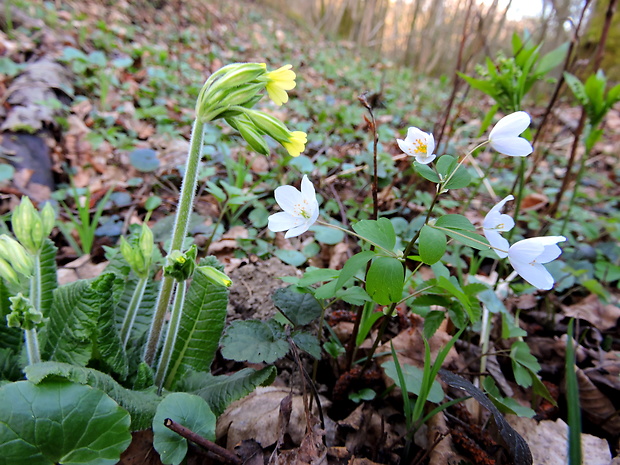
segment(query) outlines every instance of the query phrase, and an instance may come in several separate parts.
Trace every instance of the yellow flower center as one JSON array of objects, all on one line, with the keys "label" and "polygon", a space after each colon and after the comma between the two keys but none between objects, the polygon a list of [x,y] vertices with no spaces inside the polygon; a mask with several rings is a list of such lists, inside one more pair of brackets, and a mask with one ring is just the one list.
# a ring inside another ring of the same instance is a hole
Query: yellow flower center
[{"label": "yellow flower center", "polygon": [[308,208],[308,204],[307,200],[303,200],[301,204],[296,204],[294,208],[294,214],[298,216],[300,216],[305,219],[309,219],[310,218],[310,214],[307,209]]},{"label": "yellow flower center", "polygon": [[417,139],[413,142],[414,148],[414,152],[418,154],[428,153],[428,149],[426,141],[421,139]]}]

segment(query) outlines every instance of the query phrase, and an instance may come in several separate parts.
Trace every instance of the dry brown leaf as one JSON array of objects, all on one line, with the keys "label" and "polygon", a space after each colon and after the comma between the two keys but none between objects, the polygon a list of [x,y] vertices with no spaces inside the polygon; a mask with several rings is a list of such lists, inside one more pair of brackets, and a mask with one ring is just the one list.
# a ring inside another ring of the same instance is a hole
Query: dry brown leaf
[{"label": "dry brown leaf", "polygon": [[600,330],[603,331],[615,327],[620,317],[620,307],[613,304],[604,304],[596,294],[590,294],[581,301],[569,306],[562,306],[561,308],[566,316],[584,319]]},{"label": "dry brown leaf", "polygon": [[581,369],[577,368],[576,372],[579,389],[579,395],[581,407],[586,416],[594,423],[598,425],[611,434],[617,434],[620,430],[620,417],[616,413],[616,409],[610,399],[601,392]]},{"label": "dry brown leaf", "polygon": [[67,284],[82,279],[88,279],[100,276],[103,272],[108,263],[104,262],[96,264],[92,263],[90,255],[84,255],[75,260],[58,269],[58,281],[59,285]]},{"label": "dry brown leaf", "polygon": [[548,197],[546,195],[538,193],[531,193],[523,198],[522,202],[521,207],[524,211],[529,210],[536,211],[541,209],[547,205],[549,201]]},{"label": "dry brown leaf", "polygon": [[428,428],[427,435],[429,444],[434,444],[438,437],[445,436],[436,445],[429,454],[429,465],[454,465],[466,461],[463,457],[456,453],[451,436],[449,434],[449,429],[446,423],[444,413],[440,413],[430,418],[427,424]]},{"label": "dry brown leaf", "polygon": [[[509,415],[505,417],[515,430],[523,436],[531,450],[534,464],[539,465],[564,465],[568,463],[567,452],[568,426],[561,418],[556,421],[544,420],[538,423],[533,419]],[[611,460],[611,454],[606,440],[587,434],[582,434],[583,465],[607,465]]]},{"label": "dry brown leaf", "polygon": [[[266,387],[259,387],[248,396],[231,404],[218,419],[216,433],[218,440],[226,436],[227,448],[231,449],[244,439],[255,439],[263,448],[275,444],[279,435],[278,426],[280,407],[280,403],[290,392],[289,388]],[[292,404],[291,418],[286,431],[295,444],[301,444],[306,432],[306,421],[302,395],[293,395]],[[322,398],[321,402],[324,408],[329,405],[329,400]]]}]

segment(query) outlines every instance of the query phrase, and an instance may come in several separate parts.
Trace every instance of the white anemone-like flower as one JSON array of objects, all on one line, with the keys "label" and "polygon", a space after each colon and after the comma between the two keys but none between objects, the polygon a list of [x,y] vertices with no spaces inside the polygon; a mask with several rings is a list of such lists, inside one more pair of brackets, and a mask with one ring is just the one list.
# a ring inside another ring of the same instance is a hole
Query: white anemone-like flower
[{"label": "white anemone-like flower", "polygon": [[509,215],[500,213],[506,202],[514,199],[513,195],[508,195],[491,209],[485,217],[483,221],[483,232],[493,249],[501,259],[508,256],[509,244],[508,240],[501,236],[500,232],[510,231],[514,227],[515,223],[513,219]]},{"label": "white anemone-like flower", "polygon": [[408,130],[407,135],[405,139],[397,139],[397,142],[401,150],[408,155],[415,157],[417,162],[423,164],[427,164],[434,160],[436,156],[433,152],[435,149],[435,143],[433,135],[422,131],[416,127],[410,127]]},{"label": "white anemone-like flower", "polygon": [[278,187],[275,191],[275,199],[283,211],[269,216],[268,221],[268,227],[272,232],[286,231],[285,238],[295,237],[307,231],[317,220],[319,213],[319,209],[318,202],[316,198],[315,189],[311,181],[304,174],[301,184],[301,192],[292,186],[288,185]]},{"label": "white anemone-like flower", "polygon": [[491,146],[500,153],[511,156],[522,157],[529,155],[533,152],[533,148],[529,141],[519,135],[526,130],[532,120],[527,112],[519,111],[501,118],[491,131],[488,139]]},{"label": "white anemone-like flower", "polygon": [[563,252],[556,243],[566,241],[565,236],[544,236],[525,239],[513,244],[508,251],[508,257],[511,264],[519,275],[526,281],[533,286],[541,290],[550,290],[553,286],[554,280],[550,273],[543,265],[557,258]]}]

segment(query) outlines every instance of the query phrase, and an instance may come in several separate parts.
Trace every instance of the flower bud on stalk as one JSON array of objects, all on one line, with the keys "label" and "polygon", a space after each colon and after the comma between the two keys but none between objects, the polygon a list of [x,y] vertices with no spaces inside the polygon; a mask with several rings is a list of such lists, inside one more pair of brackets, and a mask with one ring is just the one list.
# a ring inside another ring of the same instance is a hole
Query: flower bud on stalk
[{"label": "flower bud on stalk", "polygon": [[230,287],[232,284],[232,280],[224,273],[211,266],[201,266],[197,268],[207,279],[214,284],[226,287]]},{"label": "flower bud on stalk", "polygon": [[40,213],[34,208],[30,198],[23,196],[20,204],[15,208],[12,217],[13,232],[22,245],[30,252],[34,254],[38,253],[41,249],[45,240],[50,234],[55,224],[55,213],[50,203],[46,204]]},{"label": "flower bud on stalk", "polygon": [[31,256],[21,244],[11,237],[5,234],[0,235],[0,257],[15,271],[27,277],[32,276],[33,270],[33,261]]},{"label": "flower bud on stalk", "polygon": [[164,267],[164,276],[169,276],[180,282],[184,281],[191,277],[196,266],[195,262],[197,254],[197,250],[196,245],[192,245],[187,252],[183,253],[178,250],[173,251],[166,257],[166,264]]},{"label": "flower bud on stalk", "polygon": [[31,330],[43,326],[43,316],[41,312],[34,308],[29,299],[20,293],[16,294],[18,295],[9,298],[11,312],[7,316],[7,326],[19,328],[26,330]]},{"label": "flower bud on stalk", "polygon": [[120,250],[123,256],[138,277],[147,277],[149,272],[152,261],[153,249],[153,233],[147,225],[143,224],[139,237],[131,243],[121,236]]}]

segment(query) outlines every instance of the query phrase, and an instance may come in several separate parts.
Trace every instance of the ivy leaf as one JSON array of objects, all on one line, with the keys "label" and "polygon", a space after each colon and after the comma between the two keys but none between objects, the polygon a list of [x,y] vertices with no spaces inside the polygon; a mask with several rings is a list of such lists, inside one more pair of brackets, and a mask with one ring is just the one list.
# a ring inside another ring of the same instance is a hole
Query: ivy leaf
[{"label": "ivy leaf", "polygon": [[426,264],[431,265],[439,261],[443,256],[447,247],[447,240],[446,236],[443,232],[428,225],[424,225],[420,232],[419,241],[419,251],[421,260]]},{"label": "ivy leaf", "polygon": [[362,220],[353,225],[352,227],[354,231],[368,241],[374,243],[383,248],[389,251],[392,251],[396,244],[396,235],[391,221],[386,218],[380,218],[377,220]]},{"label": "ivy leaf", "polygon": [[289,286],[289,287],[276,290],[272,295],[272,299],[276,307],[292,322],[295,327],[306,325],[313,321],[321,315],[322,310],[321,306],[317,300],[312,294],[296,292],[294,288]]},{"label": "ivy leaf", "polygon": [[153,445],[159,454],[163,464],[179,465],[184,459],[188,449],[187,440],[164,425],[164,420],[168,418],[184,426],[199,435],[211,441],[215,441],[216,417],[205,400],[198,396],[181,392],[176,392],[166,396],[159,405],[153,421]]},{"label": "ivy leaf", "polygon": [[368,271],[366,279],[366,290],[370,297],[376,302],[381,305],[387,305],[394,302],[398,302],[402,297],[402,291],[404,283],[404,272],[403,265],[399,260],[389,257],[380,257],[373,261]]},{"label": "ivy leaf", "polygon": [[57,463],[68,464],[114,465],[119,461],[121,453],[128,447],[131,441],[129,414],[104,393],[97,389],[72,383],[55,381],[36,385],[28,381],[21,381],[4,385],[0,389],[0,455],[2,463],[14,465],[52,465]]},{"label": "ivy leaf", "polygon": [[252,363],[272,363],[287,354],[289,350],[289,345],[286,339],[283,328],[280,324],[272,320],[266,322],[259,320],[248,320],[242,321],[238,320],[233,322],[227,329],[221,343],[222,347],[221,352],[226,359],[240,361],[246,361]]}]

